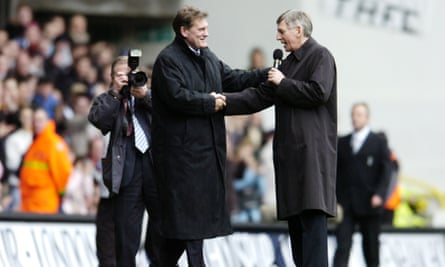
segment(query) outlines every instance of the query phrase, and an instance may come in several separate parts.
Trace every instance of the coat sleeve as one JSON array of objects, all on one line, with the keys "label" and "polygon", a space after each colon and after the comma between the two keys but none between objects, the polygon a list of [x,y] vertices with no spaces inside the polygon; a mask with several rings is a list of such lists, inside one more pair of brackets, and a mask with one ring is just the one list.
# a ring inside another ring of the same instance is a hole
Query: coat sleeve
[{"label": "coat sleeve", "polygon": [[391,171],[391,167],[390,152],[386,141],[382,139],[379,139],[379,151],[380,155],[379,156],[380,160],[379,165],[379,172],[380,174],[378,178],[378,181],[376,189],[376,194],[378,194],[383,200],[384,198],[385,200],[388,189],[390,181]]},{"label": "coat sleeve", "polygon": [[233,92],[240,91],[246,88],[251,87],[258,87],[259,84],[267,79],[267,73],[270,68],[265,68],[260,70],[256,70],[248,71],[236,69],[231,69],[228,65],[219,60],[220,64],[222,81],[223,91],[228,92]]},{"label": "coat sleeve", "polygon": [[113,126],[119,113],[120,103],[119,96],[113,95],[110,91],[100,95],[96,97],[89,112],[88,116],[88,120],[105,135],[113,129]]},{"label": "coat sleeve", "polygon": [[236,93],[225,93],[226,99],[226,104],[225,115],[236,115],[249,114],[257,112],[270,106],[274,104],[274,87],[263,84],[256,88],[252,87]]},{"label": "coat sleeve", "polygon": [[180,66],[176,64],[174,60],[166,56],[158,58],[155,64],[153,72],[153,80],[158,86],[153,87],[153,93],[158,95],[161,100],[165,104],[171,109],[183,113],[193,115],[207,115],[215,113],[215,98],[208,93],[200,92],[192,88],[188,88],[185,79],[184,74],[181,70]]},{"label": "coat sleeve", "polygon": [[143,101],[141,101],[145,109],[148,110],[151,114],[152,110],[152,102],[151,95],[147,94],[142,100]]},{"label": "coat sleeve", "polygon": [[334,60],[329,51],[325,49],[314,51],[314,53],[320,53],[316,55],[317,57],[312,66],[306,66],[312,69],[310,77],[304,81],[292,79],[292,77],[287,77],[283,79],[277,87],[277,95],[284,101],[292,106],[303,108],[313,108],[325,104],[328,100],[331,94],[332,89],[336,80],[336,68]]}]

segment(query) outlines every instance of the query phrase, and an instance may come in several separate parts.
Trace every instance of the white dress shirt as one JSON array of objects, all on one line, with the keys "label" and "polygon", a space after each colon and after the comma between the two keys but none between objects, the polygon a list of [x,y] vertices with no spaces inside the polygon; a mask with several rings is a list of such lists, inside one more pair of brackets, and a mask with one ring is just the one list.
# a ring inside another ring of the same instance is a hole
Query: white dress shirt
[{"label": "white dress shirt", "polygon": [[353,132],[352,134],[351,143],[352,150],[354,154],[355,154],[359,151],[366,139],[370,132],[371,131],[369,126],[366,126],[361,129],[361,130]]}]

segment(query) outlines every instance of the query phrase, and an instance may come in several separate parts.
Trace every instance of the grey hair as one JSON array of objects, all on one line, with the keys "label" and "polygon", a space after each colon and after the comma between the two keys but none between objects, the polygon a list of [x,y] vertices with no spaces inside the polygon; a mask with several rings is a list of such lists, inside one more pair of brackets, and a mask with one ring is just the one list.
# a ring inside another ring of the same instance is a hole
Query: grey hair
[{"label": "grey hair", "polygon": [[303,29],[303,35],[306,37],[310,37],[312,33],[313,28],[312,23],[310,18],[305,12],[294,9],[292,10],[288,10],[279,16],[276,22],[278,24],[282,22],[284,19],[284,21],[289,28],[294,28],[300,25]]}]

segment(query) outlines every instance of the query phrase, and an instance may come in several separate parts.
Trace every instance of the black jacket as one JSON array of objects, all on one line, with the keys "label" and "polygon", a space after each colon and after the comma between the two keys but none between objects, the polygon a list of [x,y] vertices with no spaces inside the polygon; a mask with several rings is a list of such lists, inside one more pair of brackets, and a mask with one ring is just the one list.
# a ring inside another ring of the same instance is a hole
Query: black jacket
[{"label": "black jacket", "polygon": [[273,148],[278,214],[278,219],[285,219],[290,216],[298,214],[305,210],[320,210],[334,217],[336,213],[336,196],[335,192],[337,131],[337,101],[336,68],[334,58],[326,48],[318,44],[314,39],[310,38],[304,43],[302,47],[288,55],[280,67],[285,77],[278,86],[264,85],[259,88],[250,88],[239,93],[227,94],[227,115],[252,113],[274,104],[275,106],[276,121]]},{"label": "black jacket", "polygon": [[195,55],[181,38],[177,38],[159,54],[154,65],[152,80],[153,114],[152,135],[155,176],[157,180],[163,213],[162,223],[164,235],[169,238],[182,239],[202,239],[231,233],[230,221],[225,204],[224,178],[226,155],[226,138],[224,112],[214,112],[215,99],[210,92],[220,93],[230,90],[240,90],[247,87],[257,85],[266,79],[267,70],[249,72],[232,69],[221,61],[208,49],[201,49],[201,56]]},{"label": "black jacket", "polygon": [[386,141],[380,136],[372,132],[368,136],[359,151],[355,154],[352,153],[351,140],[352,134],[339,138],[338,143],[337,192],[338,202],[346,212],[351,212],[356,215],[372,215],[381,211],[381,208],[371,208],[371,199],[374,194],[379,195],[384,201],[387,191],[391,169],[390,153]]},{"label": "black jacket", "polygon": [[[125,108],[120,95],[115,93],[111,89],[109,91],[100,95],[94,99],[92,106],[88,115],[88,120],[95,126],[105,135],[110,133],[110,140],[107,151],[106,157],[102,160],[103,178],[105,184],[112,194],[118,194],[120,189],[121,184],[123,177],[124,166],[126,154],[126,139],[127,137],[123,128],[123,124],[125,113]],[[145,111],[143,113],[147,122],[150,123],[151,119],[151,112],[152,108],[151,99],[148,95],[141,99],[135,99],[135,109],[141,109]]]}]

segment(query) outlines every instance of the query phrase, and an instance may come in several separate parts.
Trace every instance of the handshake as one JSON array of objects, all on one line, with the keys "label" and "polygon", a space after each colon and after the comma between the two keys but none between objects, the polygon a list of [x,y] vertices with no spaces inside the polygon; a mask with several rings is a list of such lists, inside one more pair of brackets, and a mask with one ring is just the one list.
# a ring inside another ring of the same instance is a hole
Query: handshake
[{"label": "handshake", "polygon": [[222,110],[226,105],[226,97],[224,95],[217,93],[213,92],[209,94],[212,95],[215,99],[215,112]]}]

